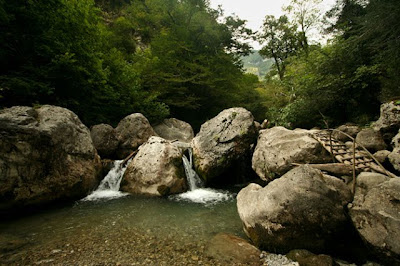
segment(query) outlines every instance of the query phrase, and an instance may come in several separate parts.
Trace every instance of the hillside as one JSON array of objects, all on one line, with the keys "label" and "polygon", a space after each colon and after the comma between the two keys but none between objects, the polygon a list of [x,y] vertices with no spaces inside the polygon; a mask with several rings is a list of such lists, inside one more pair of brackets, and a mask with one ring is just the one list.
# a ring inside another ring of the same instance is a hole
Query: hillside
[{"label": "hillside", "polygon": [[250,55],[242,57],[242,61],[244,65],[244,69],[245,69],[247,73],[251,73],[258,76],[260,80],[263,80],[265,76],[269,71],[271,68],[273,64],[273,59],[266,59],[262,58],[258,52],[259,51],[253,51]]}]

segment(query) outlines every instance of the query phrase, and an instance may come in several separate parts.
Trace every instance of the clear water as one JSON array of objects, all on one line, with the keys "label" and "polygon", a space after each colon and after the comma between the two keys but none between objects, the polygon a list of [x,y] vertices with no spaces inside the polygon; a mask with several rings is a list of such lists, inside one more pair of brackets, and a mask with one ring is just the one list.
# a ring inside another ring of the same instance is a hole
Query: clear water
[{"label": "clear water", "polygon": [[15,220],[0,222],[0,264],[73,264],[78,265],[109,264],[122,263],[120,264],[157,265],[170,264],[177,259],[184,260],[188,258],[205,262],[208,260],[203,253],[208,241],[216,234],[220,232],[225,232],[244,237],[241,222],[236,209],[236,201],[232,194],[226,201],[212,204],[205,204],[162,198],[148,198],[136,196],[129,196],[107,201],[79,201],[73,206],[48,211]]}]

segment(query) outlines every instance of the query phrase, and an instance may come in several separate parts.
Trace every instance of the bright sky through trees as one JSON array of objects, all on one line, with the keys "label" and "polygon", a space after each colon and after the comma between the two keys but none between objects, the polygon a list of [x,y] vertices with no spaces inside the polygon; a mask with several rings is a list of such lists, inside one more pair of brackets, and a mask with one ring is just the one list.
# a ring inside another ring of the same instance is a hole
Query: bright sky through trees
[{"label": "bright sky through trees", "polygon": [[[225,15],[230,15],[234,13],[242,19],[247,20],[247,27],[251,28],[254,31],[258,31],[262,25],[264,19],[266,15],[274,15],[276,18],[283,14],[281,7],[288,4],[291,0],[224,0],[210,0],[211,7],[216,8],[220,5],[222,5],[222,9],[225,11]],[[335,3],[335,0],[323,0],[322,8],[326,11]],[[257,42],[251,43],[256,50],[260,49],[261,47]]]}]

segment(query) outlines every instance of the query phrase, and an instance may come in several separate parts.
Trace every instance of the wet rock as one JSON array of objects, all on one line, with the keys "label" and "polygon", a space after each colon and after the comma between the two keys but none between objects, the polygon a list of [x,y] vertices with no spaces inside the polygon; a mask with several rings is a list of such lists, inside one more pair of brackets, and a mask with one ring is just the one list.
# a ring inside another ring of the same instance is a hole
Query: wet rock
[{"label": "wet rock", "polygon": [[381,133],[371,128],[367,128],[360,131],[357,135],[356,140],[357,144],[359,144],[363,146],[368,150],[373,153],[377,151],[384,150],[388,147],[387,146],[382,137]]},{"label": "wet rock", "polygon": [[250,145],[254,143],[256,139],[256,129],[254,125],[254,118],[250,112],[243,108],[232,108],[223,111],[213,118],[202,125],[200,131],[192,141],[193,152],[195,168],[199,175],[204,179],[208,181],[219,176],[230,169],[250,151]]},{"label": "wet rock", "polygon": [[400,105],[394,104],[396,103],[392,101],[392,102],[382,104],[380,108],[380,116],[378,120],[372,125],[374,129],[374,130],[379,131],[382,133],[384,140],[388,143],[390,143],[391,139],[397,134],[400,127]]},{"label": "wet rock", "polygon": [[290,259],[297,262],[302,266],[316,266],[314,265],[323,266],[331,266],[336,265],[332,257],[323,254],[317,255],[307,250],[303,250],[301,249],[299,250],[293,250],[289,252],[289,253],[285,255]]},{"label": "wet rock", "polygon": [[231,264],[231,265],[240,263],[248,265],[259,265],[260,250],[245,240],[239,237],[229,234],[223,233],[219,233],[211,239],[207,246],[205,253],[208,256],[218,260],[222,262]]},{"label": "wet rock", "polygon": [[116,136],[116,133],[113,127],[107,124],[98,124],[100,125],[96,125],[91,128],[91,137],[94,145],[101,158],[115,158],[115,154],[116,150],[118,147],[118,140]]},{"label": "wet rock", "polygon": [[187,187],[184,169],[182,161],[183,150],[172,144],[168,141],[158,137],[153,136],[144,144],[140,147],[138,153],[129,164],[123,178],[121,185],[121,190],[127,192],[138,194],[157,196],[161,196],[179,193],[186,191]]},{"label": "wet rock", "polygon": [[1,110],[0,117],[0,209],[5,209],[15,206],[23,206],[50,203],[57,200],[83,197],[98,184],[99,172],[101,168],[100,159],[93,145],[88,127],[84,126],[77,116],[67,109],[54,106],[46,105],[39,108],[23,107],[19,106]]},{"label": "wet rock", "polygon": [[125,158],[134,151],[142,144],[146,142],[151,136],[155,136],[157,135],[151,126],[149,122],[146,117],[139,113],[134,113],[123,118],[119,123],[115,130],[117,138],[119,142],[119,146],[116,153],[118,159],[123,159]]},{"label": "wet rock", "polygon": [[322,146],[319,142],[310,136],[311,131],[303,130],[289,130],[283,127],[276,127],[269,129],[260,131],[260,133],[256,147],[252,159],[252,167],[262,180],[269,181],[285,173],[294,167],[291,163],[320,163],[331,162],[331,157],[327,151]]},{"label": "wet rock", "polygon": [[[357,134],[361,131],[361,128],[359,126],[355,125],[342,125],[338,127],[337,130],[341,131],[349,135],[354,138],[356,138]],[[338,140],[343,142],[350,141],[352,140],[347,136],[344,134],[340,132],[335,131],[332,133],[332,137],[337,139]]]},{"label": "wet rock", "polygon": [[353,224],[363,240],[378,257],[385,262],[394,265],[400,264],[400,178],[392,178],[389,180],[381,176],[378,181],[370,177],[367,183],[360,178],[359,183],[359,187],[357,187],[353,203],[349,207],[349,213]]},{"label": "wet rock", "polygon": [[305,165],[291,170],[280,178],[271,182],[264,188],[253,183],[240,191],[237,197],[238,212],[243,224],[245,232],[256,245],[267,250],[276,250],[280,252],[286,252],[293,249],[303,248],[314,251],[324,250],[333,238],[341,233],[341,228],[344,228],[347,221],[344,208],[351,200],[351,192],[343,182],[336,178],[323,175],[321,171],[314,169],[309,166]]},{"label": "wet rock", "polygon": [[161,123],[155,126],[154,127],[154,131],[161,137],[167,140],[178,140],[184,142],[190,142],[194,137],[194,133],[192,128],[191,125],[183,121],[179,120],[175,118],[168,118],[170,119],[166,119]]}]

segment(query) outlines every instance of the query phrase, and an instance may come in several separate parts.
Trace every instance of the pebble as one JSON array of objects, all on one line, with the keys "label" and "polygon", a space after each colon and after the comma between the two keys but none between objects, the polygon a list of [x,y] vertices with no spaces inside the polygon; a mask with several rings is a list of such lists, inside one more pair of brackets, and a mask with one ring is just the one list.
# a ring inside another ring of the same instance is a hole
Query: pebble
[{"label": "pebble", "polygon": [[260,260],[261,258],[262,265],[275,266],[299,266],[299,263],[291,260],[285,256],[280,254],[274,254],[263,251],[260,255]]}]

